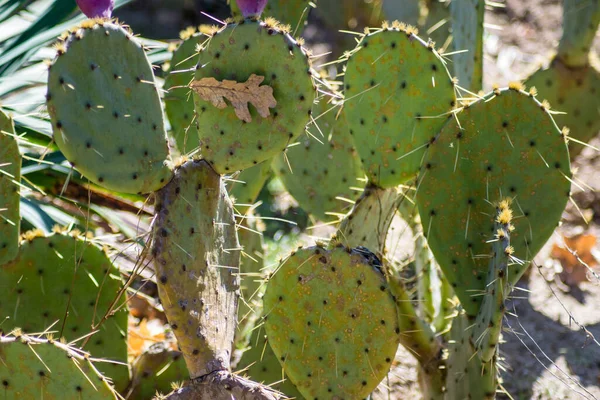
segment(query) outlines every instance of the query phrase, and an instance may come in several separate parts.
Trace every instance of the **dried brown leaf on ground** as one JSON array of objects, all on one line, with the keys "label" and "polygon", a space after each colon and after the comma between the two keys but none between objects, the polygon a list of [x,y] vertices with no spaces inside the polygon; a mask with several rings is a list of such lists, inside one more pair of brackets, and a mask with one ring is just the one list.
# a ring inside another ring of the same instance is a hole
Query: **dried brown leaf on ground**
[{"label": "dried brown leaf on ground", "polygon": [[229,101],[234,108],[237,117],[246,122],[251,122],[252,120],[248,106],[248,103],[252,104],[263,118],[267,118],[270,114],[269,108],[273,108],[278,104],[273,95],[273,89],[267,85],[260,86],[265,77],[252,74],[246,82],[242,83],[230,80],[224,80],[221,82],[212,77],[207,77],[197,80],[192,81],[190,86],[203,100],[211,102],[214,106],[220,109],[225,109],[228,105],[225,100]]},{"label": "dried brown leaf on ground", "polygon": [[554,244],[551,255],[554,258],[560,261],[563,271],[560,275],[562,281],[568,285],[575,286],[584,281],[588,280],[589,269],[583,263],[587,264],[590,268],[594,268],[598,263],[592,252],[597,242],[596,236],[592,234],[584,234],[573,237],[563,237],[564,245]]}]

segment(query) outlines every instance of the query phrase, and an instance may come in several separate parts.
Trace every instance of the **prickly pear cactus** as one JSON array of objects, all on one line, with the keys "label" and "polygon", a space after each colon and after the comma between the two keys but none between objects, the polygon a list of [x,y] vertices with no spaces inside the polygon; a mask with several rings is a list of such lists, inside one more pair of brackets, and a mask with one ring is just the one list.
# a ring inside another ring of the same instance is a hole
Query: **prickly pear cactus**
[{"label": "prickly pear cactus", "polygon": [[569,151],[572,159],[584,149],[584,145],[597,135],[600,130],[600,102],[598,94],[600,90],[600,66],[598,62],[580,68],[569,68],[559,58],[555,58],[547,68],[539,70],[526,80],[527,85],[537,87],[540,97],[546,100],[555,108],[566,114],[557,114],[553,116],[559,126],[567,126],[570,130],[569,137],[577,140],[569,141]]},{"label": "prickly pear cactus", "polygon": [[488,273],[486,280],[487,284],[480,309],[471,334],[473,346],[477,349],[479,358],[485,362],[489,362],[496,355],[502,327],[502,321],[506,307],[505,302],[512,288],[508,283],[508,270],[521,261],[513,257],[514,248],[510,244],[510,239],[514,228],[512,224],[513,212],[509,205],[513,201],[509,198],[496,205],[496,215],[494,223],[496,229],[492,241],[492,250]]},{"label": "prickly pear cactus", "polygon": [[201,43],[202,36],[197,34],[195,28],[187,28],[189,29],[181,32],[181,39],[183,40],[174,53],[170,65],[171,70],[165,79],[165,83],[164,88],[168,91],[164,98],[165,108],[171,127],[171,134],[175,140],[179,153],[186,154],[194,150],[199,147],[199,142],[198,133],[195,127],[192,123],[195,111],[191,91],[188,87],[189,83],[193,80],[195,67],[197,62],[197,46]]},{"label": "prickly pear cactus", "polygon": [[548,66],[537,71],[527,80],[527,84],[537,88],[541,97],[549,101],[552,106],[566,114],[556,114],[554,118],[559,126],[567,126],[570,130],[570,138],[576,139],[569,142],[569,150],[572,159],[580,153],[586,143],[596,136],[600,130],[600,99],[598,95],[600,91],[600,62],[595,54],[590,52],[591,46],[600,22],[600,5],[599,1],[577,0],[564,0],[563,33],[559,46],[558,53]]},{"label": "prickly pear cactus", "polygon": [[285,374],[279,360],[268,343],[265,333],[264,327],[258,327],[253,330],[248,344],[249,348],[245,350],[236,368],[243,371],[252,380],[263,383],[283,393],[288,397],[300,400],[304,398],[300,393],[296,387]]},{"label": "prickly pear cactus", "polygon": [[82,174],[95,183],[111,190],[130,193],[147,193],[158,189],[167,183],[172,174],[167,165],[168,153],[162,110],[151,66],[142,48],[133,35],[118,25],[100,20],[87,20],[67,35],[65,41],[57,46],[58,54],[49,71],[47,99],[48,110],[51,117],[54,133],[54,139],[65,156]]},{"label": "prickly pear cactus", "polygon": [[156,217],[154,225],[152,251],[155,261],[159,293],[167,317],[177,339],[192,378],[200,377],[219,370],[228,370],[232,350],[236,321],[228,316],[235,315],[238,300],[240,249],[237,237],[232,205],[221,178],[204,160],[187,162],[176,170],[174,179],[157,194]]},{"label": "prickly pear cactus", "polygon": [[368,178],[374,184],[384,188],[396,186],[414,179],[417,174],[427,147],[445,123],[456,103],[454,84],[437,52],[416,36],[413,29],[400,24],[396,24],[363,37],[356,50],[349,58],[345,75],[345,104],[347,121]]},{"label": "prickly pear cactus", "polygon": [[165,394],[171,392],[172,388],[172,383],[180,383],[189,379],[189,374],[184,360],[180,352],[171,350],[165,343],[160,342],[153,345],[136,359],[133,363],[132,370],[132,378],[128,398],[135,399],[152,399],[158,393]]},{"label": "prickly pear cactus", "polygon": [[475,256],[488,253],[489,246],[486,242],[495,231],[490,203],[499,197],[509,196],[515,199],[515,232],[511,238],[516,257],[527,262],[509,269],[509,283],[514,284],[525,270],[531,260],[554,231],[569,197],[571,170],[565,140],[545,106],[515,85],[513,89],[495,90],[457,115],[460,127],[456,119],[449,120],[429,150],[423,165],[417,192],[417,200],[425,236],[436,258],[468,315],[476,315],[482,298],[479,294],[485,291],[488,267],[486,259]]},{"label": "prickly pear cactus", "polygon": [[567,65],[571,67],[580,67],[588,64],[588,58],[598,27],[600,20],[600,3],[596,0],[563,0],[563,33],[559,45],[557,56]]},{"label": "prickly pear cactus", "polygon": [[[238,24],[230,24],[215,32],[200,52],[194,84],[194,98],[197,116],[196,124],[200,137],[202,155],[218,173],[230,173],[250,167],[273,157],[281,152],[301,134],[309,120],[315,91],[309,60],[305,50],[281,27],[272,23],[246,20]],[[268,108],[268,117],[261,116],[254,108],[249,109],[250,118],[241,119],[238,115],[241,105],[236,109],[232,105],[220,109],[204,98],[212,98],[229,90],[229,95],[267,107],[263,94],[270,87],[276,103],[275,108]],[[248,89],[250,79],[261,80],[258,88]],[[199,96],[198,91],[203,92],[205,97]],[[223,86],[224,91],[219,91],[218,86]]]},{"label": "prickly pear cactus", "polygon": [[21,158],[15,135],[13,120],[0,110],[0,266],[17,257],[20,228],[20,199],[19,190],[21,163]]},{"label": "prickly pear cactus", "polygon": [[272,175],[270,162],[266,161],[247,169],[242,170],[240,174],[232,178],[227,184],[228,188],[228,192],[234,203],[236,210],[241,214],[245,214],[253,206],[265,184]]},{"label": "prickly pear cactus", "polygon": [[[273,17],[278,21],[284,24],[290,25],[292,35],[297,35],[301,33],[303,29],[311,9],[313,8],[312,2],[308,0],[269,0],[262,14],[263,18]],[[233,17],[238,19],[242,16],[241,12],[235,0],[229,0],[230,5]]]},{"label": "prickly pear cactus", "polygon": [[285,153],[276,157],[273,162],[273,169],[291,195],[296,199],[302,208],[322,221],[335,220],[339,219],[339,214],[346,214],[352,207],[351,201],[355,201],[360,194],[360,189],[364,184],[364,174],[359,156],[354,146],[352,137],[349,133],[343,114],[338,116],[339,109],[322,99],[318,106],[313,110],[314,116],[322,116],[308,127],[309,135],[301,137],[297,144],[288,148]]},{"label": "prickly pear cactus", "polygon": [[452,32],[454,47],[454,51],[463,51],[453,55],[454,73],[458,80],[460,86],[474,92],[481,90],[483,82],[483,36],[484,30],[483,26],[484,20],[485,0],[452,0],[450,3],[450,10],[452,21]]},{"label": "prickly pear cactus", "polygon": [[265,325],[269,343],[277,356],[285,372],[305,398],[343,398],[362,399],[369,395],[388,372],[396,352],[400,332],[394,303],[377,257],[364,248],[352,249],[339,247],[329,250],[318,247],[301,249],[284,261],[269,281],[264,299],[267,316]]},{"label": "prickly pear cactus", "polygon": [[[105,252],[82,238],[72,237],[66,234],[55,234],[48,237],[39,236],[35,233],[28,233],[25,240],[21,245],[17,258],[0,269],[0,292],[10,294],[0,304],[0,320],[4,320],[1,328],[5,331],[19,327],[28,332],[41,332],[57,320],[59,322],[52,327],[69,341],[80,338],[93,330],[91,325],[99,323],[115,299],[122,284],[116,269]],[[95,357],[126,363],[127,359],[127,309],[123,307],[108,316],[97,332],[91,336],[83,348]],[[129,381],[128,366],[111,363],[100,363],[97,368],[103,373],[111,377],[118,391],[124,389]],[[76,343],[80,346],[84,341]],[[116,303],[121,306],[122,301]]]},{"label": "prickly pear cactus", "polygon": [[498,384],[498,370],[495,357],[491,362],[482,362],[469,340],[469,332],[472,324],[463,310],[459,309],[452,321],[452,326],[449,335],[447,368],[445,400],[466,399],[494,400]]},{"label": "prickly pear cactus", "polygon": [[110,400],[119,398],[109,383],[109,379],[101,375],[90,360],[89,355],[76,348],[54,340],[24,335],[19,332],[9,336],[0,335],[0,380],[2,384],[3,398],[7,400],[30,399],[69,399]]}]

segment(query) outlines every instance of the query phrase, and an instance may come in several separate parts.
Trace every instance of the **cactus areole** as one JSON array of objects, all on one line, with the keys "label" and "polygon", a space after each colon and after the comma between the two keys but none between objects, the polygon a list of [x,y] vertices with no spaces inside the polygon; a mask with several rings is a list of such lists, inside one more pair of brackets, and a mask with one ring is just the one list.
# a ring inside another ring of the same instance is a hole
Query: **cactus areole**
[{"label": "cactus areole", "polygon": [[244,18],[259,17],[262,13],[267,3],[267,0],[238,0],[237,3],[241,11]]},{"label": "cactus areole", "polygon": [[112,13],[114,6],[114,0],[76,0],[77,5],[85,15],[89,18],[106,18],[110,19],[112,17]]}]

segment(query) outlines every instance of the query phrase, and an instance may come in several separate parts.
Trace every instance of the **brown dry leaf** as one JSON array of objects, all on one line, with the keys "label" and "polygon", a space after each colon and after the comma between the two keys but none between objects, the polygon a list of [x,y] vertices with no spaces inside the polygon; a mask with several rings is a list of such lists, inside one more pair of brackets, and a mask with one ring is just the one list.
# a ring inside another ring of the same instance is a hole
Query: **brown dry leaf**
[{"label": "brown dry leaf", "polygon": [[[563,273],[561,273],[561,278],[566,284],[574,286],[588,279],[588,271],[587,267],[578,261],[578,257],[591,268],[598,264],[592,252],[597,240],[596,236],[592,234],[585,234],[576,236],[571,238],[567,237],[563,237],[565,247],[554,244],[551,255],[554,258],[560,261],[563,269]],[[573,251],[578,256],[576,257],[569,249]]]},{"label": "brown dry leaf", "polygon": [[212,77],[206,77],[199,80],[195,80],[191,82],[190,86],[203,100],[210,101],[216,108],[223,109],[227,107],[226,98],[235,109],[236,116],[241,120],[251,123],[252,119],[248,107],[248,103],[252,104],[263,118],[267,118],[270,114],[269,108],[273,108],[278,104],[273,95],[273,89],[266,85],[260,86],[264,79],[264,76],[258,76],[253,73],[245,83],[241,83],[229,80],[218,81]]}]

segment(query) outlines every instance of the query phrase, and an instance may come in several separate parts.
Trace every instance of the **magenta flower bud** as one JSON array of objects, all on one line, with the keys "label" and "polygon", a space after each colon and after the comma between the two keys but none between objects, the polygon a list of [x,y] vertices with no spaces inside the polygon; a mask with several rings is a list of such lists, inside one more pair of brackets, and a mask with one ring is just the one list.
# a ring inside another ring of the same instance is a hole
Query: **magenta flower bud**
[{"label": "magenta flower bud", "polygon": [[111,18],[114,5],[114,0],[76,0],[77,4],[83,13],[89,18]]},{"label": "magenta flower bud", "polygon": [[242,13],[245,18],[256,16],[257,18],[261,14],[266,5],[268,0],[237,0],[237,3]]}]

